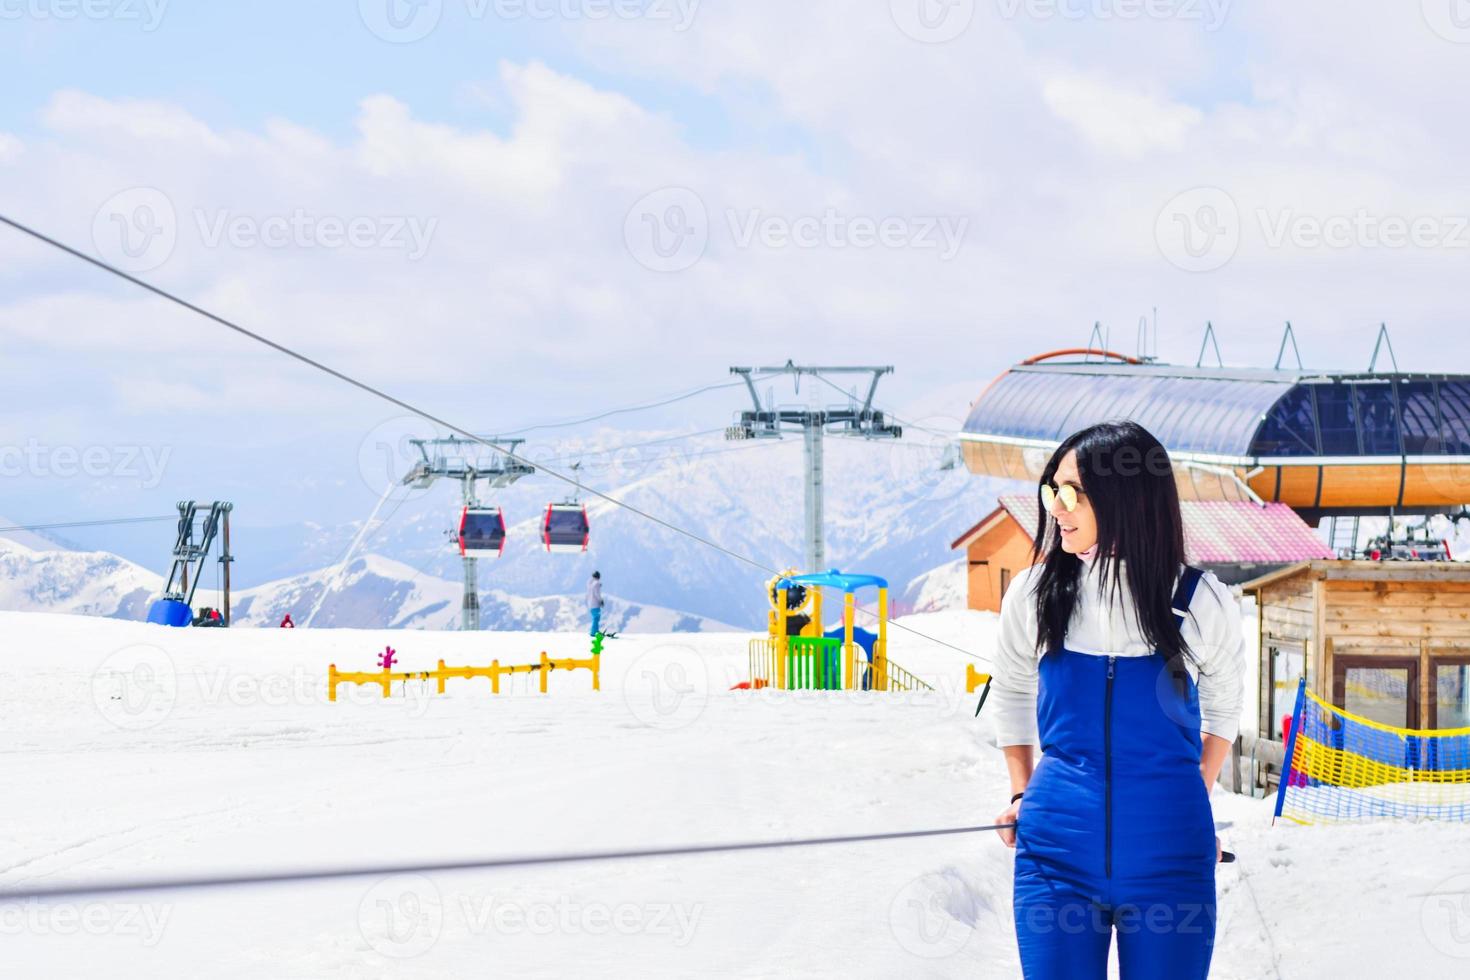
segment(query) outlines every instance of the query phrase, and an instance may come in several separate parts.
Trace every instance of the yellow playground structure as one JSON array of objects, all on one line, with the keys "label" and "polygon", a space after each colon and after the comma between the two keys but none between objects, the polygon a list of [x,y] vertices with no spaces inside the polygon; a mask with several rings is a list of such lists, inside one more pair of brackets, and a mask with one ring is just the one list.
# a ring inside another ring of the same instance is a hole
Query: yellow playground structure
[{"label": "yellow playground structure", "polygon": [[[864,690],[904,692],[932,690],[932,686],[888,659],[888,582],[874,575],[845,574],[833,569],[824,573],[800,575],[791,570],[765,583],[770,609],[767,637],[751,640],[749,648],[750,681],[740,687],[792,690]],[[877,633],[855,626],[856,591],[866,588],[877,589]],[[823,588],[839,590],[843,596],[843,617],[841,626],[823,632]]]}]

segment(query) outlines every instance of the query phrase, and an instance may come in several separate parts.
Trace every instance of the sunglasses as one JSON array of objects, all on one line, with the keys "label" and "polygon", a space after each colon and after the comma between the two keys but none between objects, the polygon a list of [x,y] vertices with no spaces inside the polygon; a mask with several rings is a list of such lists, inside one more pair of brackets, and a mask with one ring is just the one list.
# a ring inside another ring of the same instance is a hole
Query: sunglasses
[{"label": "sunglasses", "polygon": [[1050,512],[1058,498],[1067,512],[1072,512],[1076,509],[1078,502],[1078,495],[1085,492],[1070,484],[1065,484],[1059,487],[1054,487],[1050,484],[1044,483],[1040,489],[1041,499],[1045,510]]}]

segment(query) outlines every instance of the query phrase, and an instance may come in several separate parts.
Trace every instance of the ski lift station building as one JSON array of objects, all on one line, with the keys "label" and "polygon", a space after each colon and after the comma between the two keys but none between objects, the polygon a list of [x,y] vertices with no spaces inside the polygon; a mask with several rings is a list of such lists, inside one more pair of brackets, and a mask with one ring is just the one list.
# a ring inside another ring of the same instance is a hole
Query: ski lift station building
[{"label": "ski lift station building", "polygon": [[[1107,419],[1133,418],[1162,441],[1173,463],[1186,523],[1186,549],[1193,560],[1258,599],[1260,699],[1257,731],[1278,740],[1283,693],[1303,672],[1318,695],[1404,727],[1442,723],[1465,712],[1466,669],[1470,664],[1470,565],[1453,562],[1338,560],[1337,524],[1357,517],[1451,512],[1470,502],[1470,374],[1178,366],[1091,349],[1074,349],[1027,359],[996,378],[972,405],[959,438],[964,461],[971,473],[1036,483],[1055,446],[1076,430]],[[969,606],[995,610],[1011,576],[1027,565],[1037,512],[1034,492],[1000,497],[999,506],[953,543],[969,557]],[[1335,527],[1324,538],[1313,528],[1326,517]],[[1355,539],[1340,550],[1351,556]]]},{"label": "ski lift station building", "polygon": [[1244,500],[1286,503],[1310,525],[1332,515],[1422,514],[1447,511],[1466,503],[1470,487],[1470,375],[1187,367],[1092,350],[1072,350],[1032,357],[997,377],[972,405],[959,439],[965,464],[971,473],[1036,482],[1053,449],[1072,432],[1105,419],[1130,418],[1147,428],[1170,451],[1182,500]]}]

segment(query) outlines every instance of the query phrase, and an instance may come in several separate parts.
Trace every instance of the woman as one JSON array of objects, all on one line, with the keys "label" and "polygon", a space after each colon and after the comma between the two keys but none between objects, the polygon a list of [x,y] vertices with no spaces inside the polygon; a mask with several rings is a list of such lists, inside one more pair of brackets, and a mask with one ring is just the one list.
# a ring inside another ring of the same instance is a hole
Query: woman
[{"label": "woman", "polygon": [[[1214,574],[1186,567],[1178,492],[1166,451],[1152,435],[1134,422],[1107,422],[1076,432],[1055,450],[1043,472],[1038,492],[1042,507],[1033,547],[1033,565],[1014,579],[1002,601],[992,709],[1010,775],[1013,801],[995,822],[1018,824],[1000,836],[1016,850],[1014,896],[1017,941],[1026,980],[1104,978],[1114,929],[1123,980],[1206,978],[1214,940],[1216,839],[1208,795],[1236,733],[1243,694],[1245,647],[1238,604]],[[1034,769],[1032,745],[1043,751]]]}]

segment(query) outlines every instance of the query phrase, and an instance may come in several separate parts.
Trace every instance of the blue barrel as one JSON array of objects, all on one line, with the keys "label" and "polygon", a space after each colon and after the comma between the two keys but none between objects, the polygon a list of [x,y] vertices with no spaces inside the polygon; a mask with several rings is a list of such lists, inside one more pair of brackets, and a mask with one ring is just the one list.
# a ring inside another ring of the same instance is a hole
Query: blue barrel
[{"label": "blue barrel", "polygon": [[161,625],[177,627],[189,626],[192,622],[193,617],[191,608],[187,603],[176,599],[163,598],[155,601],[149,608],[147,622]]}]

